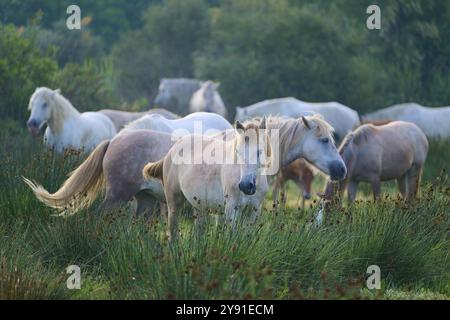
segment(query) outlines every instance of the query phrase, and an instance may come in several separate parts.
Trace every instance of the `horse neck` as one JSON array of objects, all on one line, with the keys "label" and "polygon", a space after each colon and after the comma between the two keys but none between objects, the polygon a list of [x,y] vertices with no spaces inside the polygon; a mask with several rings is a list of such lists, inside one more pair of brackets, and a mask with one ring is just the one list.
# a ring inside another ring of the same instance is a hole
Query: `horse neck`
[{"label": "horse neck", "polygon": [[303,144],[305,135],[304,129],[301,124],[297,123],[284,130],[281,127],[280,132],[280,162],[282,167],[286,166],[295,160],[301,157],[303,148]]},{"label": "horse neck", "polygon": [[70,102],[63,97],[57,95],[54,99],[52,104],[52,108],[51,115],[47,122],[50,129],[56,134],[60,133],[63,127],[65,121],[70,118],[75,119],[79,118],[80,114],[72,105]]}]

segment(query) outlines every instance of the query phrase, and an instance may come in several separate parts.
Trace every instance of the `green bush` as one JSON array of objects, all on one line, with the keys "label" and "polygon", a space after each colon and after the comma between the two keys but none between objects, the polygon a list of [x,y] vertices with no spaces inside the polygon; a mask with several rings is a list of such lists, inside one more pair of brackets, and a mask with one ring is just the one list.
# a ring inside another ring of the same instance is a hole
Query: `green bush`
[{"label": "green bush", "polygon": [[352,43],[334,22],[305,8],[291,7],[287,1],[241,1],[229,1],[228,3],[214,13],[210,40],[206,50],[199,53],[196,60],[197,77],[221,80],[221,90],[229,106],[245,105],[269,98],[288,96],[294,96],[307,101],[319,101],[336,100],[345,102],[346,98],[347,88],[357,85],[352,78],[355,71],[352,60]]},{"label": "green bush", "polygon": [[102,65],[89,60],[81,64],[69,63],[56,73],[53,80],[53,88],[60,88],[64,96],[81,112],[93,110],[97,110],[107,108],[119,108],[119,101],[112,87],[111,79],[112,77],[111,73],[112,65],[106,62]]},{"label": "green bush", "polygon": [[117,89],[121,96],[128,101],[133,101],[144,97],[151,101],[157,91],[160,77],[192,77],[194,73],[193,56],[194,52],[201,49],[204,45],[207,39],[209,31],[209,21],[208,8],[204,0],[169,0],[161,4],[151,5],[143,16],[144,22],[142,29],[125,33],[112,49],[112,55],[117,76]]},{"label": "green bush", "polygon": [[24,121],[27,116],[27,109],[29,98],[37,86],[50,86],[54,75],[57,70],[57,65],[53,57],[50,53],[44,54],[34,46],[32,39],[25,38],[22,34],[23,30],[10,25],[4,25],[0,24],[0,117],[14,119],[20,121]]}]

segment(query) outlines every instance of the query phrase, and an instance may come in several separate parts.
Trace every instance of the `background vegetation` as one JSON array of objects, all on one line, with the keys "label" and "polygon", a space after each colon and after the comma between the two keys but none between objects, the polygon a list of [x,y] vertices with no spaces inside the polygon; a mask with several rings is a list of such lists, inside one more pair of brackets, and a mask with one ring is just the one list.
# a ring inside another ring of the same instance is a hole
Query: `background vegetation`
[{"label": "background vegetation", "polygon": [[[443,169],[449,170],[449,141],[432,141],[421,190],[422,200],[405,203],[397,198],[394,183],[384,186],[385,197],[380,204],[372,204],[367,188],[363,188],[357,204],[335,210],[321,227],[312,223],[320,205],[316,199],[308,203],[306,210],[297,210],[295,188],[289,187],[290,207],[273,213],[268,197],[265,211],[255,226],[244,220],[236,232],[216,227],[213,221],[208,221],[206,234],[198,232],[196,223],[188,218],[182,223],[182,241],[171,247],[166,243],[164,219],[156,217],[150,222],[132,216],[128,207],[113,216],[102,215],[98,205],[67,219],[52,217],[53,211],[39,203],[21,180],[21,175],[37,180],[51,191],[55,190],[82,159],[74,154],[56,158],[43,148],[41,141],[26,135],[25,125],[29,97],[37,86],[59,87],[80,111],[112,107],[137,110],[151,107],[161,77],[194,77],[221,81],[220,91],[232,115],[236,105],[244,106],[264,99],[289,96],[312,101],[336,100],[364,113],[396,103],[413,101],[428,106],[450,105],[450,2],[441,0],[193,0],[77,1],[82,11],[82,31],[70,31],[65,28],[66,8],[73,1],[24,1],[0,0],[0,186],[0,298],[340,298],[437,299],[450,297],[450,271],[448,226],[450,222],[449,182]],[[365,270],[371,264],[381,265],[383,290],[375,292],[364,289]],[[67,291],[65,268],[72,263],[82,267],[83,286],[81,291]],[[366,27],[366,7],[378,3],[382,13],[382,30],[369,31]],[[323,179],[319,178],[313,187],[315,192],[323,189]]]},{"label": "background vegetation", "polygon": [[[145,107],[149,107],[156,93],[159,79],[163,77],[193,77],[214,79],[222,83],[220,90],[232,115],[236,105],[243,106],[268,98],[292,96],[311,101],[337,100],[363,113],[397,103],[413,101],[430,106],[448,105],[450,100],[450,26],[450,2],[438,0],[379,0],[375,1],[345,0],[330,1],[324,0],[151,0],[95,2],[81,0],[77,2],[82,10],[82,31],[72,31],[65,28],[66,10],[71,1],[22,1],[0,0],[0,85],[0,102],[2,115],[24,121],[26,100],[36,86],[49,85],[61,87],[78,108],[131,105],[137,101]],[[382,16],[382,30],[368,30],[366,26],[366,9],[371,4],[379,4]]]}]

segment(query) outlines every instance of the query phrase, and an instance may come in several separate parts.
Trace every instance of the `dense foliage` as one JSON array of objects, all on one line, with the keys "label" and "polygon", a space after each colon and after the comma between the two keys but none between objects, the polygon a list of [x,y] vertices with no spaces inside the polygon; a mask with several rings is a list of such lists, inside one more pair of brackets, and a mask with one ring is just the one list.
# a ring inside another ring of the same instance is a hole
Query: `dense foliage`
[{"label": "dense foliage", "polygon": [[[85,65],[88,58],[114,93],[110,100],[88,94],[86,105],[105,103],[134,105],[136,101],[153,100],[160,77],[191,77],[208,78],[222,82],[221,93],[232,114],[236,105],[243,106],[263,99],[288,96],[314,101],[336,100],[348,105],[362,113],[397,103],[412,101],[431,106],[448,105],[450,100],[450,26],[450,2],[438,0],[380,0],[375,2],[381,7],[381,30],[370,30],[366,28],[367,8],[374,1],[344,0],[331,1],[323,0],[169,0],[109,1],[107,5],[102,2],[78,1],[82,14],[82,29],[72,31],[65,29],[66,9],[70,1],[22,1],[0,0],[0,21],[3,25],[0,46],[2,61],[8,61],[0,74],[1,91],[0,105],[9,106],[1,111],[18,120],[23,120],[23,109],[32,87],[50,84],[55,78],[55,61],[65,74]],[[100,72],[105,64],[109,66],[109,72]],[[79,85],[90,86],[89,82],[82,81]],[[91,90],[82,88],[80,93]],[[51,66],[42,66],[43,61]]]}]

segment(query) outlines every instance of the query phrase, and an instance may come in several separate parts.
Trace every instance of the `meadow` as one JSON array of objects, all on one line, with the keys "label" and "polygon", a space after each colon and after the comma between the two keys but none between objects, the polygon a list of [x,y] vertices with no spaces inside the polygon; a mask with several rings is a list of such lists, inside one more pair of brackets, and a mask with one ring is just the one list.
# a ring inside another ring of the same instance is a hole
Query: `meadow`
[{"label": "meadow", "polygon": [[[63,157],[55,157],[43,147],[41,139],[32,139],[22,129],[12,128],[0,134],[0,191],[0,299],[363,299],[450,299],[449,225],[450,221],[450,184],[445,170],[449,168],[450,151],[447,141],[432,142],[421,188],[421,199],[405,202],[398,197],[394,184],[385,185],[382,200],[373,204],[369,188],[362,188],[355,204],[334,210],[319,227],[313,221],[319,207],[317,197],[302,210],[295,204],[298,192],[291,184],[288,189],[288,207],[274,211],[271,207],[271,194],[267,196],[266,209],[256,223],[242,217],[236,230],[223,226],[216,226],[214,217],[208,217],[202,229],[193,217],[186,216],[182,221],[182,235],[179,241],[171,244],[167,243],[165,219],[158,217],[147,220],[142,217],[133,217],[126,207],[115,213],[102,213],[99,207],[102,197],[89,209],[67,218],[55,217],[55,212],[38,202],[22,180],[22,176],[36,180],[51,191],[55,190],[82,159],[79,155],[68,154]],[[381,290],[366,289],[366,270],[369,265],[380,265],[382,285]],[[82,286],[80,290],[68,290],[66,268],[69,264],[81,266]],[[315,193],[323,190],[323,178],[319,177],[313,188]]]}]

